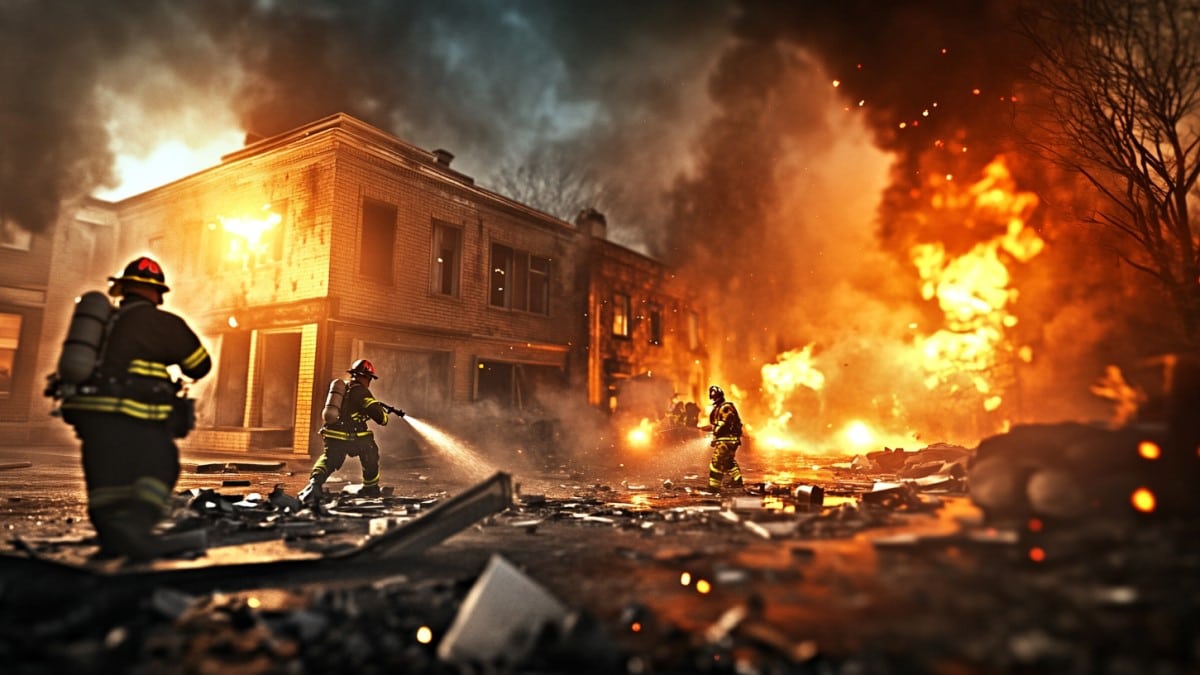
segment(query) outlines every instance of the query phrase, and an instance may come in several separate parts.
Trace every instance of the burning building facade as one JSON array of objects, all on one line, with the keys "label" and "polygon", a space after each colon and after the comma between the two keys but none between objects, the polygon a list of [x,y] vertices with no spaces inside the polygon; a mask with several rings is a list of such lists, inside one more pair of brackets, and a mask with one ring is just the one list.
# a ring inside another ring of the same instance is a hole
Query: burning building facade
[{"label": "burning building facade", "polygon": [[656,416],[664,411],[673,396],[698,401],[707,387],[707,354],[703,341],[701,316],[694,293],[673,271],[652,259],[608,241],[605,235],[606,222],[602,214],[589,209],[581,212],[576,225],[589,234],[588,347],[588,401],[594,406],[638,416]]},{"label": "burning building facade", "polygon": [[[346,114],[337,114],[274,137],[258,140],[222,158],[220,165],[111,205],[112,235],[99,263],[75,267],[69,278],[44,281],[64,297],[57,303],[45,302],[41,334],[21,333],[22,344],[42,344],[38,364],[49,373],[63,334],[71,297],[99,283],[127,257],[145,253],[163,262],[171,288],[167,307],[189,319],[214,355],[216,371],[189,392],[198,399],[198,426],[183,445],[233,451],[288,447],[301,454],[319,450],[320,413],[328,383],[357,358],[370,358],[381,377],[372,388],[376,396],[417,416],[452,422],[470,408],[498,415],[544,409],[544,402],[577,399],[580,405],[609,410],[614,378],[650,371],[665,381],[695,384],[703,370],[699,315],[663,265],[605,240],[592,215],[575,226],[475,185],[473,179],[451,168],[451,153],[420,149]],[[34,396],[41,388],[30,367],[19,384],[23,402],[13,417],[41,418]],[[609,302],[618,288],[627,300],[622,319],[613,316]],[[69,266],[81,252],[63,247],[54,258]],[[42,325],[42,310],[35,316],[18,315],[25,325]],[[628,349],[635,339],[645,343],[642,349]],[[622,321],[627,333],[609,330]]]}]

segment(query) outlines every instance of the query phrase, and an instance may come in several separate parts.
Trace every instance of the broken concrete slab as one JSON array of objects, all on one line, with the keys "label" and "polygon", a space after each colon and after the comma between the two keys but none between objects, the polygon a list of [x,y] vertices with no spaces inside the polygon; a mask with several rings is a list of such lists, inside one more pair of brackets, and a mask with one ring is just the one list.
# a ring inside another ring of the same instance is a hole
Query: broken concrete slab
[{"label": "broken concrete slab", "polygon": [[488,671],[504,672],[523,663],[529,656],[538,638],[548,624],[561,623],[568,615],[567,607],[541,586],[527,577],[500,555],[493,555],[464,600],[457,615],[438,647],[438,656],[445,662],[466,667],[481,665]]}]

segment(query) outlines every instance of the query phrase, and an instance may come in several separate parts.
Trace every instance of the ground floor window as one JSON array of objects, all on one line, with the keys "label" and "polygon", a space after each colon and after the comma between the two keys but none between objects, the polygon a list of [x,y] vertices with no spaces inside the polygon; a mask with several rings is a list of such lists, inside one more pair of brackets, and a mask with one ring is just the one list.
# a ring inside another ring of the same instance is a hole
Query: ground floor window
[{"label": "ground floor window", "polygon": [[552,396],[566,385],[563,369],[556,367],[502,362],[481,359],[476,362],[474,400],[479,401],[491,401],[503,407],[527,410],[539,407],[539,399],[546,396]]},{"label": "ground floor window", "polygon": [[19,344],[22,316],[17,314],[0,313],[0,397],[8,397],[12,395],[13,389],[13,375]]},{"label": "ground floor window", "polygon": [[451,353],[400,349],[365,343],[362,348],[363,357],[371,361],[375,367],[379,379],[372,382],[370,389],[376,398],[418,417],[425,417],[446,411],[450,405],[452,380]]}]

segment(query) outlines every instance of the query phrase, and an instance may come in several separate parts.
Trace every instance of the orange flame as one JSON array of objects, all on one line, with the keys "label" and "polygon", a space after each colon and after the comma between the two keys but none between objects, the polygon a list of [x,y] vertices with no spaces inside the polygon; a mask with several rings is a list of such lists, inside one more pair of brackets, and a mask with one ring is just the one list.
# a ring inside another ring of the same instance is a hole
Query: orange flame
[{"label": "orange flame", "polygon": [[928,301],[936,298],[945,318],[945,327],[919,342],[927,375],[925,383],[930,390],[944,388],[950,393],[972,389],[980,395],[982,407],[989,412],[999,409],[1003,402],[1002,393],[995,391],[994,373],[1000,363],[999,354],[1007,353],[1024,361],[1032,360],[1032,350],[1027,346],[1014,348],[1007,343],[1007,331],[1017,325],[1018,320],[1008,307],[1018,298],[1017,290],[1009,286],[1011,280],[1005,257],[1024,263],[1043,251],[1044,241],[1024,224],[1039,203],[1035,194],[1017,190],[1015,182],[1002,158],[997,158],[986,168],[983,179],[960,193],[950,184],[932,201],[935,208],[968,208],[1006,226],[1002,234],[978,243],[969,252],[957,257],[950,256],[942,242],[921,243],[911,247],[910,256],[922,280],[921,294]]},{"label": "orange flame", "polygon": [[[271,204],[266,204],[261,207],[261,215],[257,217],[246,214],[231,217],[217,216],[221,230],[228,234],[229,247],[225,254],[229,260],[246,262],[253,257],[262,255],[267,252],[269,242],[264,240],[264,235],[282,221],[282,216],[272,211]],[[210,223],[209,228],[214,230],[219,226],[215,223]]]},{"label": "orange flame", "polygon": [[793,350],[780,354],[775,363],[764,364],[761,369],[762,388],[772,415],[762,427],[755,432],[756,437],[768,447],[775,449],[791,447],[788,426],[792,413],[786,409],[787,399],[801,387],[818,392],[825,387],[825,375],[814,366],[813,344],[809,344],[799,350]]},{"label": "orange flame", "polygon": [[641,418],[639,424],[626,432],[625,437],[627,442],[631,447],[639,449],[644,449],[648,447],[653,436],[654,430],[654,424],[647,418]]}]

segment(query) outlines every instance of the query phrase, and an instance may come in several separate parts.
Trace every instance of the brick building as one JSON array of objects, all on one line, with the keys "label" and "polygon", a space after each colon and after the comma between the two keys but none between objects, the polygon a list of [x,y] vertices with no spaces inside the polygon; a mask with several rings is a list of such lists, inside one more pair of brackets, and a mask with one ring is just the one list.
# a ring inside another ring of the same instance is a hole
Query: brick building
[{"label": "brick building", "polygon": [[575,223],[589,239],[588,272],[588,397],[590,404],[639,417],[652,416],[663,413],[672,397],[700,402],[707,389],[707,354],[703,346],[701,317],[693,296],[669,268],[652,259],[608,241],[604,215],[585,209]]},{"label": "brick building", "polygon": [[5,445],[22,445],[69,441],[73,435],[62,423],[49,417],[53,403],[42,395],[48,374],[55,370],[62,338],[65,334],[74,297],[89,283],[110,273],[117,219],[113,205],[98,200],[88,199],[63,211],[64,216],[41,232],[29,232],[0,217],[0,440]]},{"label": "brick building", "polygon": [[[83,281],[73,276],[58,309],[48,301],[43,353],[56,356],[74,294],[103,285],[103,279],[136,255],[151,254],[163,263],[171,288],[165,307],[188,318],[214,355],[215,372],[191,390],[198,401],[198,426],[184,444],[208,449],[243,450],[289,448],[298,453],[318,452],[320,416],[328,383],[358,358],[370,358],[381,376],[372,388],[377,397],[411,413],[452,426],[466,411],[500,414],[576,399],[592,409],[611,410],[621,381],[644,373],[693,387],[704,370],[698,319],[685,295],[662,265],[603,239],[602,215],[585,211],[577,226],[476,186],[471,178],[451,168],[450,152],[422,150],[345,114],[337,114],[274,137],[258,140],[224,157],[219,165],[108,206],[116,214],[106,266]],[[404,441],[402,428],[381,430],[380,445]],[[621,293],[628,303],[613,314],[613,293]],[[27,377],[26,400],[41,385]],[[22,334],[20,344],[37,343],[39,336]],[[59,283],[43,277],[42,293]]]}]

